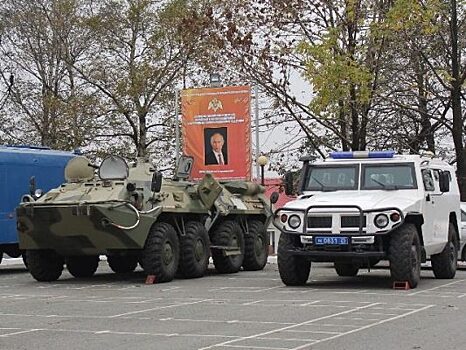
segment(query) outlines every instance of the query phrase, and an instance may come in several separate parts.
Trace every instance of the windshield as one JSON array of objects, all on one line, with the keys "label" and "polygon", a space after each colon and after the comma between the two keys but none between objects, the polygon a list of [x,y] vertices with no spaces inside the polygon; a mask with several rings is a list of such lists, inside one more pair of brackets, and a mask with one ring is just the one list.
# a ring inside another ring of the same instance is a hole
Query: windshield
[{"label": "windshield", "polygon": [[304,190],[311,191],[333,191],[331,190],[357,189],[358,185],[358,175],[357,166],[331,166],[316,166],[310,167],[307,176],[305,183]]},{"label": "windshield", "polygon": [[415,189],[417,186],[414,174],[414,166],[410,163],[406,163],[404,164],[387,164],[367,165],[363,165],[362,174],[362,189]]}]

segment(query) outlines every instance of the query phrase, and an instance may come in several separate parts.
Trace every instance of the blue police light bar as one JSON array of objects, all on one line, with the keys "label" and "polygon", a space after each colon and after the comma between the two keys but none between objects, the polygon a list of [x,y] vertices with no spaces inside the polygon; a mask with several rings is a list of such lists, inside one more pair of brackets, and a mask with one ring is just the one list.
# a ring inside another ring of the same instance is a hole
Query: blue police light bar
[{"label": "blue police light bar", "polygon": [[330,153],[330,157],[334,159],[345,159],[368,158],[393,158],[393,157],[396,152],[392,150],[389,150],[385,151],[348,151],[332,152]]}]

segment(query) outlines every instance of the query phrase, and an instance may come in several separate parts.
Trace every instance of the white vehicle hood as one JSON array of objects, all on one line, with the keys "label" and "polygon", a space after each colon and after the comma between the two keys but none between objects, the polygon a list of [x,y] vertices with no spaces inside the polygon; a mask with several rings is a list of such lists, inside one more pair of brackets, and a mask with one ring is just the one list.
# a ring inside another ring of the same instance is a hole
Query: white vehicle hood
[{"label": "white vehicle hood", "polygon": [[[409,190],[393,191],[372,190],[370,191],[348,191],[322,192],[316,193],[309,197],[305,195],[298,199],[285,204],[284,208],[305,209],[310,206],[329,205],[341,206],[352,205],[358,206],[363,210],[391,207],[395,207],[405,212],[416,211],[420,211],[421,202],[418,197],[418,192]],[[327,209],[324,211],[332,211],[332,209]]]}]

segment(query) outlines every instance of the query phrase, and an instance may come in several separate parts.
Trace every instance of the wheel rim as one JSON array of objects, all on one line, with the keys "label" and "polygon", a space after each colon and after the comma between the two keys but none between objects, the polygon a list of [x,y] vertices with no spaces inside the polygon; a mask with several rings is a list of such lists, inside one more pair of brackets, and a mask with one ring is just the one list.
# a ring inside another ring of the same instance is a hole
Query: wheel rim
[{"label": "wheel rim", "polygon": [[164,245],[163,250],[162,258],[165,265],[169,265],[173,260],[174,256],[173,248],[170,241],[166,241]]},{"label": "wheel rim", "polygon": [[453,242],[449,242],[449,249],[450,261],[452,265],[456,264],[456,253],[455,244],[454,246]]},{"label": "wheel rim", "polygon": [[[233,234],[231,238],[231,246],[236,248],[240,249],[240,245],[238,236],[236,235],[238,234]],[[232,261],[237,261],[237,259],[240,259],[241,255],[233,255],[235,256],[231,256]]]},{"label": "wheel rim", "polygon": [[259,235],[257,235],[254,244],[254,248],[256,256],[260,256],[263,252],[263,246],[264,242],[261,236]]},{"label": "wheel rim", "polygon": [[205,254],[205,246],[202,240],[200,239],[198,239],[195,244],[194,249],[194,254],[195,258],[198,262],[202,260],[204,258]]},{"label": "wheel rim", "polygon": [[231,241],[231,246],[238,247],[239,249],[239,244],[237,235],[233,235]]}]

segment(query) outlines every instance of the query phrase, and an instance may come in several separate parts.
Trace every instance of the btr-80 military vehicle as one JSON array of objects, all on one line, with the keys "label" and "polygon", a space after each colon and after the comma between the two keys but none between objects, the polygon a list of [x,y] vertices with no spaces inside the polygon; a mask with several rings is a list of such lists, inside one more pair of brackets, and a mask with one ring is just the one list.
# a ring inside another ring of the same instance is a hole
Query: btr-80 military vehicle
[{"label": "btr-80 military vehicle", "polygon": [[17,209],[17,223],[21,249],[25,250],[30,273],[37,281],[54,281],[60,277],[65,264],[74,277],[91,277],[97,269],[100,255],[106,255],[109,266],[115,273],[125,273],[133,271],[139,262],[147,275],[154,275],[157,282],[169,282],[176,276],[194,278],[203,276],[207,268],[211,251],[215,269],[222,273],[233,273],[239,271],[242,265],[244,270],[260,270],[265,266],[268,254],[268,238],[266,228],[271,217],[271,209],[263,193],[265,188],[251,182],[227,182],[220,184],[209,173],[198,183],[187,181],[193,162],[192,157],[181,157],[175,177],[167,180],[147,162],[140,160],[130,166],[120,156],[109,156],[102,162],[95,175],[96,167],[90,164],[87,158],[81,156],[71,160],[65,170],[66,183],[50,191],[34,202],[27,195]]}]

